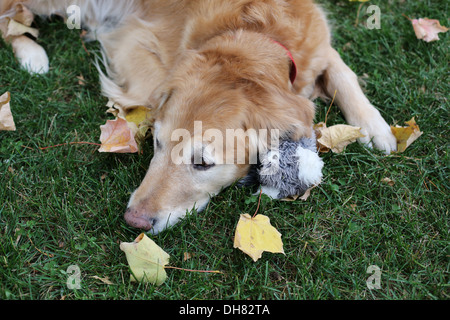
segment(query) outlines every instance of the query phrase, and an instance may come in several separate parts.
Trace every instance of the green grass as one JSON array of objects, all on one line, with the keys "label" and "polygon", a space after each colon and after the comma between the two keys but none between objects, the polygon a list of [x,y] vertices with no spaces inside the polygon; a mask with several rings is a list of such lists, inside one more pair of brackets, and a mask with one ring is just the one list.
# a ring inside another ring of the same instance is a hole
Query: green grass
[{"label": "green grass", "polygon": [[[230,187],[212,200],[204,212],[191,214],[175,227],[151,238],[171,255],[170,265],[189,269],[220,270],[224,274],[207,274],[168,269],[168,280],[159,287],[129,282],[129,270],[124,253],[119,248],[120,241],[132,241],[140,232],[126,225],[123,215],[130,193],[140,184],[153,154],[150,141],[141,155],[100,154],[93,145],[71,145],[41,151],[37,148],[75,141],[98,142],[100,127],[108,118],[105,107],[106,99],[100,95],[97,73],[91,62],[94,56],[84,50],[78,32],[67,30],[61,22],[39,21],[41,36],[39,41],[48,51],[51,69],[46,76],[31,76],[19,68],[10,48],[0,41],[0,93],[11,91],[11,105],[17,128],[17,132],[0,132],[0,299],[350,299],[449,299],[448,143],[449,131],[448,34],[440,34],[440,42],[426,43],[416,39],[409,21],[403,16],[436,18],[447,26],[446,13],[449,9],[445,1],[405,1],[401,5],[394,1],[370,1],[381,8],[381,30],[369,30],[364,27],[366,3],[362,8],[358,25],[354,26],[358,3],[322,0],[334,28],[334,45],[352,69],[359,75],[366,74],[364,91],[390,124],[401,124],[414,116],[424,134],[405,153],[391,156],[352,143],[343,154],[324,154],[324,180],[307,201],[279,202],[263,197],[259,212],[270,216],[272,224],[283,234],[285,255],[267,253],[256,263],[233,246],[233,235],[240,213],[254,213],[257,198],[249,190]],[[381,267],[381,290],[369,290],[366,285],[367,269],[371,264]],[[81,271],[81,290],[68,290],[66,269],[71,265],[78,265]],[[334,107],[328,118],[328,124],[344,123],[343,117]],[[317,101],[317,121],[323,121],[329,104]],[[112,285],[105,284],[93,276],[108,277]],[[90,52],[98,50],[98,44],[86,44]],[[385,177],[394,180],[394,186],[381,182]],[[191,259],[183,261],[184,251],[193,254]],[[85,86],[78,83],[78,75],[85,77]]]}]

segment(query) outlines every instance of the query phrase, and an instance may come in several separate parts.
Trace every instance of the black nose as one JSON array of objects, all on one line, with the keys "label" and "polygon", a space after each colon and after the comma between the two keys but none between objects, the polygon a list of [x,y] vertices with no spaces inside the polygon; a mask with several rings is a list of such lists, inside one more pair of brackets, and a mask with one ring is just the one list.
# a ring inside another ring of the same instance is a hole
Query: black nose
[{"label": "black nose", "polygon": [[125,213],[124,217],[128,225],[129,225],[135,228],[142,229],[146,231],[150,230],[156,223],[158,219],[149,217],[144,214],[143,214],[138,211],[131,208],[128,208]]}]

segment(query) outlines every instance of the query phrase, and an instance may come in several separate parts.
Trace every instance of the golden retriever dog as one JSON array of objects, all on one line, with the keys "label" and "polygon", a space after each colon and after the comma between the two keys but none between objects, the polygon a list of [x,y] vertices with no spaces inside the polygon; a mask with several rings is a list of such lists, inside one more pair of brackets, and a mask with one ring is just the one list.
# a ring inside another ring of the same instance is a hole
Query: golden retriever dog
[{"label": "golden retriever dog", "polygon": [[[315,109],[312,99],[322,95],[332,97],[335,93],[335,100],[349,124],[360,127],[366,136],[359,141],[389,153],[396,149],[396,141],[389,127],[378,111],[364,95],[353,72],[331,46],[330,31],[324,11],[311,0],[127,0],[121,1],[99,0],[31,0],[25,1],[1,0],[0,28],[6,41],[10,43],[21,65],[32,73],[44,73],[49,71],[48,59],[44,49],[28,37],[7,37],[7,21],[18,18],[27,9],[37,15],[59,14],[73,20],[72,12],[80,15],[83,27],[89,30],[91,38],[100,41],[103,51],[106,74],[100,72],[102,93],[111,100],[125,108],[142,105],[154,110],[154,156],[141,184],[132,195],[124,217],[129,225],[156,233],[174,224],[194,207],[199,211],[205,208],[211,197],[248,174],[250,167],[249,160],[256,151],[248,145],[255,144],[260,137],[253,139],[238,138],[233,150],[244,150],[246,161],[234,161],[238,153],[211,152],[207,147],[213,138],[205,132],[222,133],[225,138],[227,130],[278,130],[280,137],[297,140],[303,137],[311,137]],[[269,144],[262,144],[257,149],[269,148]],[[185,139],[179,137],[187,134],[191,139]],[[174,160],[174,154],[180,157],[181,161]]]}]

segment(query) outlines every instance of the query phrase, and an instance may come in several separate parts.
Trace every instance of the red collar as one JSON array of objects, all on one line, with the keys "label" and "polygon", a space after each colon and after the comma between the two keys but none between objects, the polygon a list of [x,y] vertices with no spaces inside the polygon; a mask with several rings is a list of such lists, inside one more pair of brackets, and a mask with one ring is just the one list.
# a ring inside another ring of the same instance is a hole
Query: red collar
[{"label": "red collar", "polygon": [[297,67],[294,58],[292,54],[284,45],[277,41],[273,40],[273,42],[277,43],[279,45],[284,48],[287,54],[291,61],[290,76],[290,80],[293,85],[297,75]]}]

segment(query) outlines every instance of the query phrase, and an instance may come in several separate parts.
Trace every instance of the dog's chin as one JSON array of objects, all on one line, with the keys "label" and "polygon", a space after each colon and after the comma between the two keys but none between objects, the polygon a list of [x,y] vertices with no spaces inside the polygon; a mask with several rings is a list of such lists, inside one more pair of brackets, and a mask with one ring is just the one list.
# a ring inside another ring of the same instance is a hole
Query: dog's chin
[{"label": "dog's chin", "polygon": [[173,226],[186,216],[187,210],[184,211],[180,210],[175,210],[163,215],[166,218],[161,218],[157,220],[157,221],[147,232],[153,235],[156,235],[165,230]]},{"label": "dog's chin", "polygon": [[210,198],[209,197],[199,201],[190,209],[177,209],[159,213],[156,221],[150,229],[145,232],[150,233],[148,234],[156,235],[165,230],[175,225],[188,215],[194,213],[194,212],[198,213],[204,210],[207,206],[209,202]]}]

